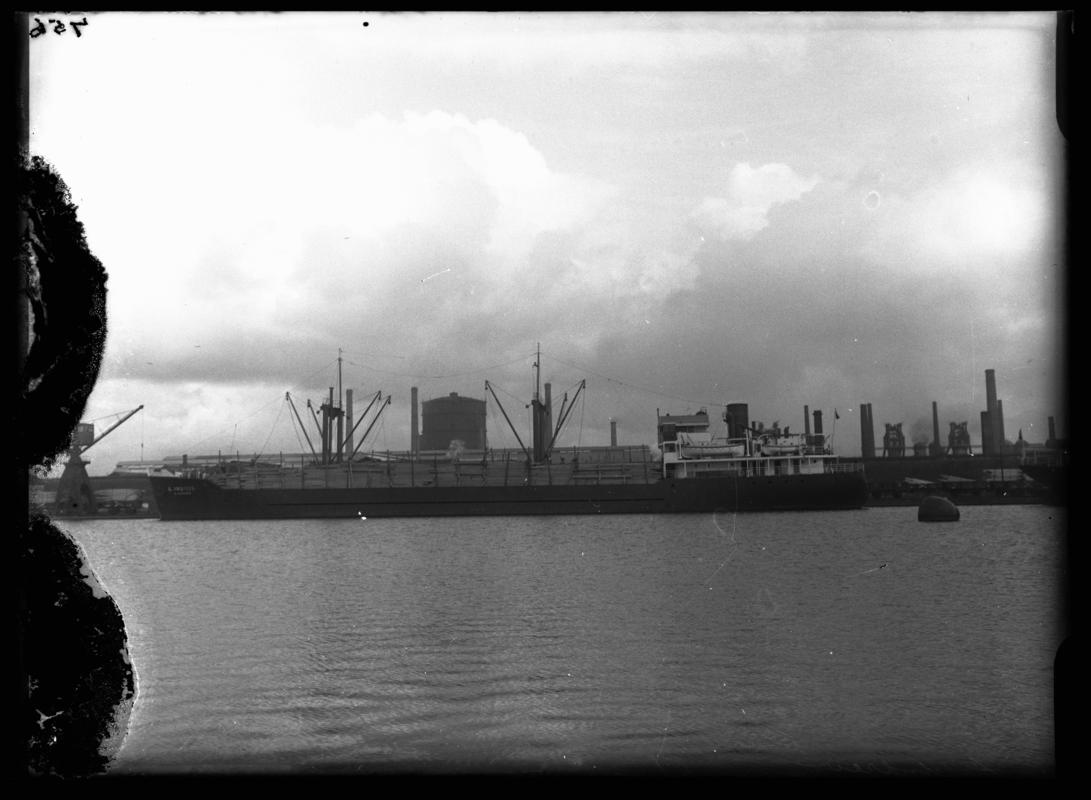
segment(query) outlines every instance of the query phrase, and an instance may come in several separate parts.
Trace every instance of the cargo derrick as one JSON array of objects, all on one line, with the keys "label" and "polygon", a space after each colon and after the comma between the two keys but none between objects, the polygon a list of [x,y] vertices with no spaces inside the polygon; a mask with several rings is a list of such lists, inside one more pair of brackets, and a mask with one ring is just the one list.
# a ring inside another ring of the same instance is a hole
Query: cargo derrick
[{"label": "cargo derrick", "polygon": [[54,513],[59,516],[90,516],[98,513],[98,505],[85,468],[89,462],[82,459],[83,454],[143,408],[143,404],[129,412],[95,438],[93,423],[80,423],[73,434],[67,455],[67,462],[60,479],[53,507]]},{"label": "cargo derrick", "polygon": [[485,382],[486,389],[492,396],[525,456],[528,465],[542,464],[549,461],[557,439],[573,409],[577,399],[585,387],[586,381],[581,381],[578,388],[570,402],[567,393],[563,396],[556,426],[551,431],[552,403],[548,384],[544,403],[540,398],[540,347],[534,365],[535,373],[535,393],[530,405],[532,412],[532,430],[531,449],[526,447],[507,413],[489,382]]},{"label": "cargo derrick", "polygon": [[330,401],[319,406],[323,416],[320,420],[309,399],[306,407],[311,410],[322,446],[321,454],[315,451],[301,418],[289,393],[285,392],[285,397],[306,440],[316,465],[326,465],[345,460],[352,461],[384,410],[392,402],[389,394],[379,407],[374,417],[356,444],[352,446],[355,433],[373,407],[382,397],[382,391],[377,391],[362,414],[345,434],[341,425],[337,424],[337,440],[334,439],[334,419],[339,423],[345,410],[333,405],[331,388]]}]

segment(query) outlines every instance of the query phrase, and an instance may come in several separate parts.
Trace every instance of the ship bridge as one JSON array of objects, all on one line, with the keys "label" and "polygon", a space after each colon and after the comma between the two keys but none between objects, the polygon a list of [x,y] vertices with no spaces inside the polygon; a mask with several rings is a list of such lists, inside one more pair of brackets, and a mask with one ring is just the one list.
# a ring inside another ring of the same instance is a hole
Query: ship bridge
[{"label": "ship bridge", "polygon": [[658,418],[657,430],[660,443],[676,441],[679,433],[688,434],[703,433],[709,430],[709,417],[707,409],[702,408],[695,414],[685,415],[657,414]]}]

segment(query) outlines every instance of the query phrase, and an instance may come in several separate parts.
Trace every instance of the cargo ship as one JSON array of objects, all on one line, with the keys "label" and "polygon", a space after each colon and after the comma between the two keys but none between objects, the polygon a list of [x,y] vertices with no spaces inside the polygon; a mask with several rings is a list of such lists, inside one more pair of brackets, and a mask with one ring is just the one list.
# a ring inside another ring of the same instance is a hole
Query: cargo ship
[{"label": "cargo ship", "polygon": [[[149,476],[155,503],[162,520],[200,520],[630,514],[840,510],[862,508],[868,500],[868,489],[861,463],[842,463],[832,449],[829,437],[749,423],[746,404],[732,404],[725,408],[726,436],[713,436],[707,409],[683,416],[657,413],[657,447],[557,448],[555,443],[586,383],[581,382],[570,404],[566,393],[554,429],[551,400],[542,402],[537,375],[531,408],[532,440],[528,448],[511,425],[520,448],[471,450],[454,445],[446,453],[427,456],[414,451],[358,456],[343,433],[340,395],[335,406],[331,387],[329,400],[314,417],[322,447],[295,464],[237,460],[195,467],[184,462],[179,474]],[[485,385],[510,427],[511,421],[488,381]]]}]

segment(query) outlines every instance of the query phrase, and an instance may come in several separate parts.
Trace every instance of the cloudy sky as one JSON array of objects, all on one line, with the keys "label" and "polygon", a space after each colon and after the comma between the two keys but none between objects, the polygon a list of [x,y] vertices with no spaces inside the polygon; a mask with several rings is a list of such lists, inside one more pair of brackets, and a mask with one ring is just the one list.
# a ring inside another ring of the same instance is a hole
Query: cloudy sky
[{"label": "cloudy sky", "polygon": [[[368,441],[379,450],[408,448],[410,386],[426,399],[454,392],[484,398],[487,379],[525,435],[536,345],[556,399],[588,380],[563,443],[605,444],[614,418],[621,444],[654,443],[655,414],[748,402],[751,418],[803,427],[803,406],[822,410],[840,453],[859,455],[859,404],[871,401],[879,440],[884,422],[902,422],[910,440],[930,437],[932,400],[939,403],[941,426],[965,420],[978,441],[987,367],[995,369],[1008,437],[1043,441],[1051,414],[1066,435],[1063,413],[1063,141],[1055,121],[1055,17],[1051,14],[658,14],[89,14],[81,34],[37,36],[30,46],[30,143],[68,182],[91,248],[109,272],[109,334],[102,374],[84,415],[101,429],[142,403],[144,410],[89,451],[91,474],[108,473],[117,461],[182,454],[301,451],[283,395],[318,402],[335,381],[338,352],[357,403],[380,390],[394,399]],[[497,411],[489,411],[489,437],[497,447],[516,444]]]}]

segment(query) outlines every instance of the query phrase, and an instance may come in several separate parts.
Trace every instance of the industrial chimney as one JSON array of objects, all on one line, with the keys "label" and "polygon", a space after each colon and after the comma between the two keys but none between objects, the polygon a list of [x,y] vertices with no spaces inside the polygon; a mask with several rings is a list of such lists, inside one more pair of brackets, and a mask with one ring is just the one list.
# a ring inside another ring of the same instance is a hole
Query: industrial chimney
[{"label": "industrial chimney", "polygon": [[933,427],[933,435],[932,454],[935,458],[943,454],[943,446],[940,440],[940,433],[937,402],[933,400],[932,405]]},{"label": "industrial chimney", "polygon": [[610,419],[610,436],[611,442],[610,440],[611,447],[617,447],[617,424],[616,420]]},{"label": "industrial chimney", "polygon": [[860,403],[861,433],[861,452],[863,458],[875,458],[875,453],[874,425],[872,418],[872,408],[870,403]]},{"label": "industrial chimney", "polygon": [[986,382],[986,409],[982,414],[982,444],[983,454],[988,456],[999,455],[1001,451],[1001,441],[1000,437],[1002,426],[998,404],[996,387],[995,370],[988,368],[985,372]]},{"label": "industrial chimney", "polygon": [[411,387],[411,428],[410,432],[411,436],[410,446],[411,456],[415,458],[419,453],[419,431],[418,408],[418,387]]}]

